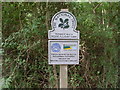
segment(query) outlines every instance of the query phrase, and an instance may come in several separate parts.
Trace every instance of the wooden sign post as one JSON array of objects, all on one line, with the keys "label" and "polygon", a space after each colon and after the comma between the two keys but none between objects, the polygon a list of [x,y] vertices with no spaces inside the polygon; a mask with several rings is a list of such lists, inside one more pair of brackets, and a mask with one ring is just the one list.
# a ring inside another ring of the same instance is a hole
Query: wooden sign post
[{"label": "wooden sign post", "polygon": [[60,65],[60,88],[67,88],[68,84],[68,74],[67,65]]},{"label": "wooden sign post", "polygon": [[67,65],[79,64],[79,31],[76,30],[77,23],[76,19],[74,15],[67,10],[69,9],[61,9],[61,11],[55,14],[52,19],[51,22],[52,30],[49,30],[48,33],[48,38],[51,40],[48,40],[48,63],[51,64],[60,65],[60,88],[68,88],[68,74]]}]

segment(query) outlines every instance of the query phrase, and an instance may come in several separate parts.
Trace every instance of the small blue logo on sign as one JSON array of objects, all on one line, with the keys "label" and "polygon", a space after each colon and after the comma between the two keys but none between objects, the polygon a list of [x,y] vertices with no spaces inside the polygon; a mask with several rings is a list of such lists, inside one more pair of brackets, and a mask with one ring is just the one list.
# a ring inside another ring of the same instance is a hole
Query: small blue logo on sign
[{"label": "small blue logo on sign", "polygon": [[54,45],[53,43],[51,47],[53,52],[59,52],[61,48],[60,44],[56,43],[54,43]]}]

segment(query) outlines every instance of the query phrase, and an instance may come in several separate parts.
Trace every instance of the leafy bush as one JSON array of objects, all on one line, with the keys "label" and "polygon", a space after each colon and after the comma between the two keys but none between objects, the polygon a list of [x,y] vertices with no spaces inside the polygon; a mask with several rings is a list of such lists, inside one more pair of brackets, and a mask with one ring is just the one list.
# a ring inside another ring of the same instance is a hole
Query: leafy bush
[{"label": "leafy bush", "polygon": [[[12,88],[37,88],[58,87],[59,66],[52,66],[48,65],[47,55],[47,45],[48,39],[47,34],[50,27],[50,23],[52,16],[63,8],[68,8],[70,12],[71,12],[76,16],[77,22],[77,30],[80,30],[80,57],[81,57],[79,65],[74,65],[68,66],[68,87],[75,88],[91,88],[95,87],[106,88],[114,88],[118,87],[117,83],[118,79],[118,53],[120,48],[118,43],[120,35],[120,31],[119,30],[120,26],[119,21],[120,20],[119,13],[119,8],[120,4],[118,3],[72,3],[74,2],[68,3],[29,3],[14,3],[3,3],[3,32],[2,30],[3,36],[3,41],[2,45],[4,50],[3,71],[3,76],[5,80],[5,87]],[[60,26],[62,27],[62,23]]]}]

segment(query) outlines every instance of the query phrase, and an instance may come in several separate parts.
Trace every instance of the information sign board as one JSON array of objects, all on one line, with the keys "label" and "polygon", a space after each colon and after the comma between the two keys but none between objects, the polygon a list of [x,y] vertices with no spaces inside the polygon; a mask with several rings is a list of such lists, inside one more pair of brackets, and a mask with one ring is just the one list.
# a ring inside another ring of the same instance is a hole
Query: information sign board
[{"label": "information sign board", "polygon": [[48,43],[48,60],[49,64],[79,64],[79,40],[49,40]]},{"label": "information sign board", "polygon": [[61,11],[57,13],[53,16],[53,17],[51,21],[52,30],[49,30],[48,33],[48,39],[79,39],[79,31],[76,30],[77,22],[75,16],[71,13],[67,11]]}]

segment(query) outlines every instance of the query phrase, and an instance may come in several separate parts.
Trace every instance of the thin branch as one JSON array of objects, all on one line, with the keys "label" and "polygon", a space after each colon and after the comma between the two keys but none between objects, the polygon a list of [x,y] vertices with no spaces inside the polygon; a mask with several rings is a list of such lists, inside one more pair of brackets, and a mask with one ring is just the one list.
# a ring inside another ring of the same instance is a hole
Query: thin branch
[{"label": "thin branch", "polygon": [[56,65],[53,65],[53,69],[55,80],[56,84],[55,82],[55,88],[58,88],[58,81],[56,69]]},{"label": "thin branch", "polygon": [[95,5],[97,6],[93,9],[93,13],[97,13],[96,12],[95,10],[101,5],[103,4],[101,3],[97,4],[99,5]]}]

